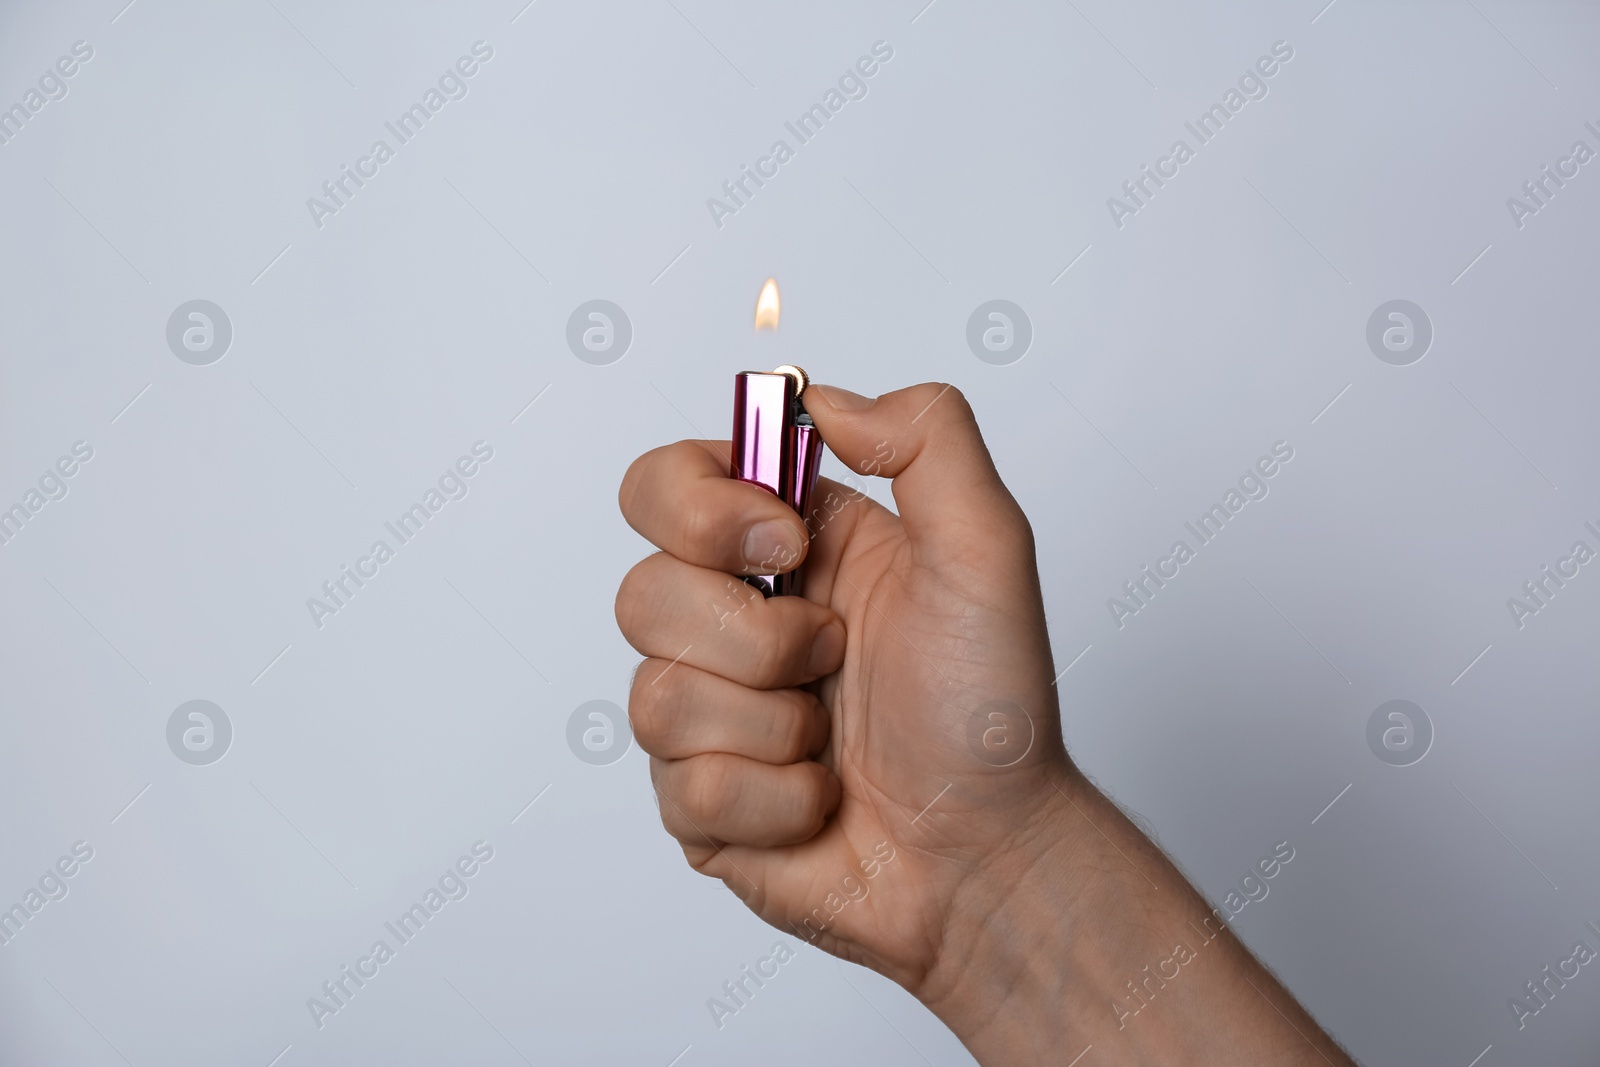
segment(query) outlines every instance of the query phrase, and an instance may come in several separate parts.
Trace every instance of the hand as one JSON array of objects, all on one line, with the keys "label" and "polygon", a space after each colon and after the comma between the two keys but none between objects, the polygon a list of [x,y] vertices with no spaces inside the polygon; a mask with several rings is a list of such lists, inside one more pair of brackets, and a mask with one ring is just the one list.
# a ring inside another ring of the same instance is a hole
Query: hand
[{"label": "hand", "polygon": [[[621,631],[644,656],[629,698],[633,731],[648,754],[663,821],[695,869],[720,879],[763,920],[888,976],[922,999],[980,1056],[1003,1062],[1052,1051],[1067,1032],[1092,1036],[1128,1029],[1114,1007],[1122,974],[1170,954],[1181,924],[1212,923],[1217,971],[1254,974],[1261,1003],[1230,1008],[1238,1021],[1276,1041],[1285,1006],[1313,1032],[1316,1027],[1217,922],[1159,851],[1073,768],[1064,749],[1031,528],[995,470],[967,401],[952,387],[928,383],[869,399],[827,385],[808,388],[804,402],[832,452],[854,472],[891,478],[898,516],[849,486],[822,479],[807,523],[763,488],[730,479],[728,442],[683,441],[643,455],[625,476],[619,502],[629,524],[661,549],[626,576],[615,605]],[[1194,981],[1167,1001],[1175,1006],[1129,1039],[1129,1049],[1171,1049],[1170,1036],[1217,1011]],[[788,570],[804,562],[804,596],[767,599],[731,575]],[[1277,1050],[1230,1033],[1224,1048]]]},{"label": "hand", "polygon": [[[872,966],[914,991],[939,957],[941,929],[970,876],[1026,829],[1028,813],[1066,774],[1030,527],[994,469],[966,400],[952,388],[924,384],[871,401],[841,390],[812,386],[805,401],[831,451],[852,469],[893,478],[899,517],[851,487],[823,479],[814,494],[812,531],[773,494],[730,478],[727,442],[682,442],[645,454],[629,471],[619,496],[628,523],[665,551],[642,562],[625,579],[617,600],[618,623],[634,647],[651,658],[637,670],[629,706],[636,738],[649,754],[665,824],[696,869],[721,879],[763,919],[791,932],[798,928],[829,952]],[[968,729],[982,706],[996,700],[1024,709],[1031,721],[983,722],[1034,748],[1011,774],[998,775],[967,746]],[[728,574],[789,569],[805,560],[805,597],[766,599]]]}]

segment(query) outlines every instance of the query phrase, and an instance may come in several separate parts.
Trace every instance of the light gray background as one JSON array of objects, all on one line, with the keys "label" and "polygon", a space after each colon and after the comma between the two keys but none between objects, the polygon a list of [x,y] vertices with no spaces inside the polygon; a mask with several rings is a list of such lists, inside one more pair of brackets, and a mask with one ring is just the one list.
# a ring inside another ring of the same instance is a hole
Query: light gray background
[{"label": "light gray background", "polygon": [[[885,980],[807,949],[719,1032],[705,1000],[779,940],[718,884],[693,874],[659,826],[641,752],[595,768],[567,749],[567,716],[591,698],[623,702],[634,660],[611,617],[615,585],[646,547],[618,518],[614,490],[630,458],[672,438],[726,434],[731,373],[790,360],[864,393],[940,378],[963,388],[1036,531],[1058,670],[1067,734],[1079,763],[1146,820],[1206,893],[1220,897],[1280,839],[1297,855],[1236,928],[1341,1041],[1372,1064],[1574,1064],[1600,1046],[1600,974],[1589,967],[1519,1033],[1506,1001],[1600,922],[1595,706],[1600,569],[1588,567],[1519,631],[1505,601],[1599,520],[1593,315],[1600,162],[1590,165],[1519,231],[1505,201],[1600,121],[1600,14],[1582,3],[972,3],[486,2],[424,5],[111,0],[0,7],[0,104],[11,105],[80,38],[95,56],[0,154],[0,504],[10,506],[79,438],[96,456],[1,554],[0,903],[11,904],[78,839],[96,856],[0,955],[0,1060],[8,1064],[634,1063],[648,1065],[971,1062],[938,1022]],[[1118,630],[1105,603],[1280,438],[1296,459],[1143,613]],[[480,438],[496,450],[471,487],[319,631],[304,603]],[[304,1003],[479,838],[496,858],[321,1031]],[[896,50],[869,88],[719,230],[704,203],[881,38]],[[1139,215],[1113,226],[1105,202],[1280,39],[1295,58]],[[320,231],[304,204],[480,38],[495,58]],[[1422,362],[1390,367],[1366,348],[1368,314],[1395,297],[1421,304],[1437,334]],[[1365,744],[1367,716],[1391,698],[1423,706],[1437,736],[1420,764],[1388,767]],[[564,345],[567,315],[596,297],[625,307],[636,337],[620,363],[591,367]],[[1014,366],[981,363],[964,342],[967,315],[995,297],[1026,308],[1036,339]],[[166,348],[167,316],[197,297],[225,308],[235,337],[220,363],[191,367]],[[225,759],[191,767],[166,747],[167,716],[191,698],[219,703],[235,728]],[[786,310],[777,338],[751,335],[751,303],[768,273],[780,278]]]}]

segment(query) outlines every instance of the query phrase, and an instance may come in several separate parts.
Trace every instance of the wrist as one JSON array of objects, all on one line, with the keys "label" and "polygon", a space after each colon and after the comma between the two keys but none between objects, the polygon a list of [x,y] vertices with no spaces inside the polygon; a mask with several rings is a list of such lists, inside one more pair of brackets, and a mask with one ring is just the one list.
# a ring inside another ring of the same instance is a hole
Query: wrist
[{"label": "wrist", "polygon": [[[1110,870],[1098,857],[1110,848],[1082,813],[1098,791],[1070,766],[1065,773],[1049,773],[1026,810],[1018,812],[1013,833],[988,854],[956,893],[946,917],[937,960],[914,993],[985,1063],[1032,1062],[1047,1050],[1054,1059],[1076,1042],[1067,1059],[1091,1039],[1078,1037],[1094,1028],[1090,1020],[1076,1018],[1096,1008],[1103,1017],[1102,996],[1088,1006],[1083,995],[1083,977],[1101,968],[1089,956],[1111,951],[1103,945],[1109,934],[1096,923],[1097,903],[1122,885],[1123,876],[1140,878],[1130,866]],[[1049,1033],[1034,1033],[1041,1018],[1050,1020]]]},{"label": "wrist", "polygon": [[1019,814],[1017,832],[991,855],[954,897],[935,964],[915,992],[983,1064],[1070,1063],[1089,1046],[1115,1052],[1116,1062],[1134,1064],[1193,1063],[1350,1064],[1335,1044],[1256,960],[1157,847],[1104,795],[1072,768],[1048,783],[1032,810]]}]

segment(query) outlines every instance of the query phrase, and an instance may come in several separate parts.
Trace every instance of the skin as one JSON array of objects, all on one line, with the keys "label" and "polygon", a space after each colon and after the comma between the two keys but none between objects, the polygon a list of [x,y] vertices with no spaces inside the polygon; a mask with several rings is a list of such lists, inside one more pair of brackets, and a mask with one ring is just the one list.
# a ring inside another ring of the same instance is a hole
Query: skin
[{"label": "skin", "polygon": [[[766,490],[728,478],[729,442],[684,441],[648,452],[629,468],[618,496],[626,521],[660,550],[629,572],[617,594],[616,615],[624,636],[644,656],[629,696],[632,728],[650,763],[664,824],[696,871],[720,879],[760,918],[835,955],[881,972],[924,1002],[983,1064],[1066,1063],[1092,1045],[1091,1064],[1339,1064],[1352,1062],[1240,942],[1157,847],[1073,765],[1064,747],[1031,527],[996,472],[969,405],[956,388],[927,383],[868,399],[838,388],[812,385],[804,400],[830,450],[853,472],[890,479],[898,516],[846,484],[820,480],[809,525]],[[804,596],[765,599],[731,575],[786,571],[804,562]]]}]

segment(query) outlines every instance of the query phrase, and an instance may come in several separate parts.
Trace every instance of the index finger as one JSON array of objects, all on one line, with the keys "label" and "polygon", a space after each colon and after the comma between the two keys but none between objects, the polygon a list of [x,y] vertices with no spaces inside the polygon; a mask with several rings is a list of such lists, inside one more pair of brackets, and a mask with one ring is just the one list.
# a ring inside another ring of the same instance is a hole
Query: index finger
[{"label": "index finger", "polygon": [[800,516],[766,488],[729,477],[730,447],[729,441],[681,441],[649,451],[630,464],[619,491],[619,505],[628,524],[658,548],[681,560],[697,566],[738,574],[771,574],[794,569],[803,559],[808,539]]}]

